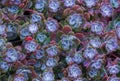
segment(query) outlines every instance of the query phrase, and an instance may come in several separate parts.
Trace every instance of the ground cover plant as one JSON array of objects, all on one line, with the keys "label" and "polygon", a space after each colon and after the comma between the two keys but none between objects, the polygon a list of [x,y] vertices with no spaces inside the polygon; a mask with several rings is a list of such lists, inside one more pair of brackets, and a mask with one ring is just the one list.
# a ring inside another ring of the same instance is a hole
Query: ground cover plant
[{"label": "ground cover plant", "polygon": [[0,81],[120,81],[120,0],[0,0]]}]

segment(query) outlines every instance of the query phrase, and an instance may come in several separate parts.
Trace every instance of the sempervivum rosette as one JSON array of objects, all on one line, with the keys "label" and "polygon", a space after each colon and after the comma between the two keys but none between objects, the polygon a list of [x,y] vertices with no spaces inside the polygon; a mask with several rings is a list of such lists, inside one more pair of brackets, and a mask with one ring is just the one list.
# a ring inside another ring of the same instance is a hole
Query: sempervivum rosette
[{"label": "sempervivum rosette", "polygon": [[36,23],[41,22],[42,19],[40,15],[35,13],[31,15],[31,22]]},{"label": "sempervivum rosette", "polygon": [[68,50],[74,47],[75,46],[77,45],[75,43],[79,44],[80,43],[77,37],[73,35],[64,35],[64,34],[61,36],[60,45],[61,46],[63,50]]},{"label": "sempervivum rosette", "polygon": [[115,29],[117,37],[120,38],[120,32],[119,34],[120,26],[120,22],[117,22],[115,25]]},{"label": "sempervivum rosette", "polygon": [[119,70],[120,66],[116,65],[112,65],[108,67],[108,70],[110,74],[115,74],[119,73]]},{"label": "sempervivum rosette", "polygon": [[91,59],[92,60],[97,54],[97,50],[93,48],[89,47],[87,48],[86,48],[83,54],[86,59]]},{"label": "sempervivum rosette", "polygon": [[104,26],[102,22],[93,22],[91,25],[91,31],[94,33],[98,34],[102,34],[104,29]]},{"label": "sempervivum rosette", "polygon": [[42,76],[42,80],[45,81],[54,81],[54,74],[52,70],[48,70],[44,72]]},{"label": "sempervivum rosette", "polygon": [[74,29],[78,28],[82,26],[84,22],[83,18],[80,14],[76,13],[72,13],[74,14],[69,15],[67,20],[70,26]]},{"label": "sempervivum rosette", "polygon": [[90,8],[94,6],[95,6],[98,1],[99,0],[84,0],[85,3],[88,8]]},{"label": "sempervivum rosette", "polygon": [[88,72],[89,77],[91,77],[92,78],[97,76],[98,74],[98,70],[94,68],[90,68],[90,70]]},{"label": "sempervivum rosette", "polygon": [[60,80],[63,81],[69,81],[69,79],[64,77]]},{"label": "sempervivum rosette", "polygon": [[24,76],[16,76],[13,81],[25,81],[25,80]]},{"label": "sempervivum rosette", "polygon": [[24,27],[23,27],[19,30],[20,38],[23,39],[24,39],[28,36],[32,36],[32,35],[28,29],[28,27],[26,26]]},{"label": "sempervivum rosette", "polygon": [[113,77],[109,77],[108,81],[119,81],[120,79],[120,78],[119,78],[115,76],[111,76]]},{"label": "sempervivum rosette", "polygon": [[18,29],[19,25],[16,23],[6,23],[6,31],[8,40],[13,40],[17,38],[18,33]]},{"label": "sempervivum rosette", "polygon": [[16,62],[18,59],[18,53],[16,49],[11,47],[12,48],[8,48],[6,51],[6,55],[5,60],[8,62]]},{"label": "sempervivum rosette", "polygon": [[75,4],[75,0],[63,0],[64,6],[67,7],[73,7]]},{"label": "sempervivum rosette", "polygon": [[31,73],[32,73],[30,69],[22,68],[21,68],[16,71],[16,75],[13,77],[13,81],[25,81],[29,79],[28,75]]},{"label": "sempervivum rosette", "polygon": [[39,60],[40,59],[44,57],[45,56],[45,52],[44,49],[41,48],[37,50],[36,49],[35,58]]},{"label": "sempervivum rosette", "polygon": [[1,61],[0,64],[0,68],[1,72],[4,71],[2,72],[7,72],[8,71],[10,66],[9,66],[7,62],[3,61]]},{"label": "sempervivum rosette", "polygon": [[2,37],[0,37],[0,52],[5,51],[6,47],[6,40],[7,42],[6,38]]},{"label": "sempervivum rosette", "polygon": [[35,9],[40,12],[41,12],[45,11],[46,7],[46,3],[48,3],[44,0],[36,0],[35,5]]},{"label": "sempervivum rosette", "polygon": [[58,22],[54,19],[50,18],[48,18],[46,22],[46,30],[48,30],[48,32],[56,32],[57,31],[59,26]]},{"label": "sempervivum rosette", "polygon": [[0,25],[0,34],[1,36],[5,36],[6,35],[6,31],[4,30],[6,30],[6,26],[4,25]]},{"label": "sempervivum rosette", "polygon": [[109,0],[111,5],[115,8],[116,8],[120,7],[120,1],[118,0]]},{"label": "sempervivum rosette", "polygon": [[35,38],[38,43],[40,44],[44,44],[44,43],[49,41],[49,36],[47,32],[45,31],[38,31],[36,34]]},{"label": "sempervivum rosette", "polygon": [[101,42],[100,38],[96,37],[95,38],[91,38],[89,42],[89,44],[95,48],[98,48],[102,46],[102,42]]},{"label": "sempervivum rosette", "polygon": [[49,10],[52,12],[57,12],[60,7],[60,2],[57,0],[51,0],[47,1],[49,2]]},{"label": "sempervivum rosette", "polygon": [[46,61],[46,66],[49,67],[55,67],[57,64],[57,59],[53,58],[48,58]]},{"label": "sempervivum rosette", "polygon": [[41,78],[37,77],[38,78],[33,78],[32,81],[42,81]]},{"label": "sempervivum rosette", "polygon": [[78,78],[73,81],[83,81],[83,79],[82,78]]},{"label": "sempervivum rosette", "polygon": [[112,52],[118,49],[119,47],[116,37],[112,37],[114,38],[108,38],[110,39],[106,40],[105,47],[107,51],[108,52]]},{"label": "sempervivum rosette", "polygon": [[84,60],[82,53],[76,52],[72,58],[75,63],[79,64],[83,62]]},{"label": "sempervivum rosette", "polygon": [[56,56],[59,52],[59,48],[55,45],[53,45],[51,46],[46,49],[46,54],[47,52],[48,56],[52,57]]},{"label": "sempervivum rosette", "polygon": [[26,51],[26,52],[30,53],[31,52],[35,52],[37,50],[38,46],[37,42],[33,40],[29,40],[29,37],[27,37],[25,42],[23,44],[24,48]]},{"label": "sempervivum rosette", "polygon": [[120,53],[119,55],[120,49],[120,14],[119,16],[120,8],[120,0],[0,0],[0,81],[120,81]]},{"label": "sempervivum rosette", "polygon": [[38,31],[38,27],[37,24],[30,24],[28,27],[29,32],[33,34],[34,34]]},{"label": "sempervivum rosette", "polygon": [[102,16],[107,17],[111,17],[113,13],[113,9],[111,5],[107,4],[102,4],[100,8],[100,14],[101,12]]},{"label": "sempervivum rosette", "polygon": [[103,59],[95,59],[97,60],[93,60],[92,64],[91,62],[91,67],[95,68],[96,69],[101,69],[103,63]]},{"label": "sempervivum rosette", "polygon": [[79,66],[75,64],[68,66],[68,76],[71,77],[76,78],[82,75],[82,72]]}]

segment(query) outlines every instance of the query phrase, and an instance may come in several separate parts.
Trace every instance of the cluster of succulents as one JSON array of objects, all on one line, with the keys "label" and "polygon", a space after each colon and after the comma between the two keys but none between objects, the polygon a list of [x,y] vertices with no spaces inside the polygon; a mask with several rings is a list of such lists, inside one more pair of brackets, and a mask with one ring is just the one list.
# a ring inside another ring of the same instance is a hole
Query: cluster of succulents
[{"label": "cluster of succulents", "polygon": [[120,22],[120,0],[0,0],[0,81],[120,81]]}]

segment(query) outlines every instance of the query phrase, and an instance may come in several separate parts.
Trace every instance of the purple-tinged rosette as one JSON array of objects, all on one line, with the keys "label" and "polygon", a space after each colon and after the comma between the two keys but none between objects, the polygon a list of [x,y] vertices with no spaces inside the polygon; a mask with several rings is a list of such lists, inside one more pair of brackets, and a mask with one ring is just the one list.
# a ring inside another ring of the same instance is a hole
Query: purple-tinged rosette
[{"label": "purple-tinged rosette", "polygon": [[45,81],[54,81],[55,79],[53,71],[49,70],[44,72],[43,71],[42,80]]},{"label": "purple-tinged rosette", "polygon": [[75,1],[76,0],[63,0],[64,6],[67,7],[72,7],[76,4]]},{"label": "purple-tinged rosette", "polygon": [[73,64],[73,65],[68,66],[68,76],[72,78],[76,78],[82,75],[82,72],[80,68],[77,64]]},{"label": "purple-tinged rosette", "polygon": [[57,12],[59,10],[60,6],[60,2],[57,0],[49,0],[48,7],[49,5],[49,10],[52,12]]},{"label": "purple-tinged rosette", "polygon": [[107,17],[111,17],[113,14],[113,9],[111,5],[107,4],[102,4],[100,8],[100,14],[101,12],[102,16]]},{"label": "purple-tinged rosette", "polygon": [[95,6],[98,1],[99,0],[83,0],[88,8],[90,8],[94,6]]},{"label": "purple-tinged rosette", "polygon": [[79,28],[83,25],[84,21],[83,17],[79,14],[77,13],[72,13],[74,14],[70,14],[67,19],[68,24],[74,29],[78,29]]},{"label": "purple-tinged rosette", "polygon": [[56,32],[57,31],[59,26],[57,21],[56,20],[52,18],[48,18],[45,24],[46,24],[46,29],[50,32]]},{"label": "purple-tinged rosette", "polygon": [[104,27],[103,23],[101,22],[92,22],[91,25],[91,31],[94,33],[99,35],[103,33]]}]

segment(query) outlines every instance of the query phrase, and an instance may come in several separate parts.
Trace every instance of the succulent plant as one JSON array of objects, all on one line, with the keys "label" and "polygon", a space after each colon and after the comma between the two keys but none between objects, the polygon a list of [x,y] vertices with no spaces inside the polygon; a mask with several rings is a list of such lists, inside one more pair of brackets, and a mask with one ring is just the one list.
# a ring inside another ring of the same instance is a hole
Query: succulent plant
[{"label": "succulent plant", "polygon": [[69,15],[67,20],[69,24],[73,29],[81,27],[84,22],[83,18],[80,14],[74,13],[70,15]]},{"label": "succulent plant", "polygon": [[82,75],[82,72],[78,65],[74,64],[68,67],[68,76],[70,77],[77,78],[77,77]]},{"label": "succulent plant", "polygon": [[38,46],[36,42],[32,41],[28,41],[27,44],[26,42],[24,47],[28,52],[32,52],[36,51],[37,47]]},{"label": "succulent plant", "polygon": [[16,49],[12,48],[8,48],[6,51],[6,58],[5,58],[7,62],[14,62],[18,60],[18,53]]},{"label": "succulent plant", "polygon": [[0,81],[120,81],[120,32],[119,34],[120,28],[120,14],[119,16],[120,8],[120,0],[0,0]]},{"label": "succulent plant", "polygon": [[45,56],[45,53],[43,49],[38,49],[37,51],[36,49],[35,57],[36,59],[40,59]]},{"label": "succulent plant", "polygon": [[94,6],[95,6],[98,1],[99,0],[84,0],[85,3],[88,8],[90,8]]},{"label": "succulent plant", "polygon": [[57,21],[51,18],[48,18],[47,22],[46,23],[46,28],[49,32],[53,32],[57,31],[58,27],[58,25]]},{"label": "succulent plant", "polygon": [[50,11],[53,12],[57,12],[60,7],[60,4],[58,0],[49,0],[49,5],[48,3]]},{"label": "succulent plant", "polygon": [[103,26],[104,25],[100,22],[93,22],[91,25],[91,31],[97,34],[102,34],[104,29]]},{"label": "succulent plant", "polygon": [[57,46],[55,45],[52,46],[46,49],[46,51],[49,57],[50,56],[56,56],[57,55],[59,50]]},{"label": "succulent plant", "polygon": [[71,7],[75,5],[75,0],[63,0],[65,7]]},{"label": "succulent plant", "polygon": [[43,73],[43,75],[42,80],[45,81],[54,81],[54,75],[52,71],[47,71]]},{"label": "succulent plant", "polygon": [[88,47],[90,48],[87,48],[84,52],[84,54],[83,54],[86,59],[93,59],[97,53],[96,49],[92,48]]},{"label": "succulent plant", "polygon": [[8,71],[9,67],[10,66],[6,63],[8,62],[3,62],[5,61],[1,62],[0,63],[0,69],[6,72]]},{"label": "succulent plant", "polygon": [[33,34],[37,32],[38,31],[38,27],[37,24],[30,24],[28,27],[29,32]]},{"label": "succulent plant", "polygon": [[113,12],[113,10],[111,6],[112,5],[106,4],[102,4],[104,5],[101,5],[100,9],[100,13],[105,17],[108,17],[112,16]]}]

